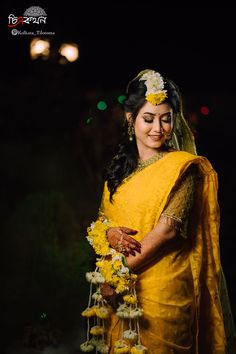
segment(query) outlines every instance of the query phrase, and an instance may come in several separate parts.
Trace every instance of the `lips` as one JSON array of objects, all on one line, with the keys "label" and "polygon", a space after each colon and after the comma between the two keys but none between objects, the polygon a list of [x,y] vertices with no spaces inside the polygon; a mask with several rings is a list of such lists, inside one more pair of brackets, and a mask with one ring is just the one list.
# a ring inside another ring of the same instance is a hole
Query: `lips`
[{"label": "lips", "polygon": [[163,135],[149,135],[149,138],[154,141],[157,141],[161,140],[162,136]]}]

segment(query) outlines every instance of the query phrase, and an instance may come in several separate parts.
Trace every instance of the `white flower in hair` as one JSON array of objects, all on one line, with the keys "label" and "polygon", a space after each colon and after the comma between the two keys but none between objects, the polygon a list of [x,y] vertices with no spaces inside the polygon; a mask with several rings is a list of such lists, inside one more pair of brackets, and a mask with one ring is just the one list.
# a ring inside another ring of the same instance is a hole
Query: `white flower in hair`
[{"label": "white flower in hair", "polygon": [[153,70],[149,70],[143,74],[142,75],[139,80],[145,81],[145,85],[147,89],[146,92],[146,97],[147,101],[154,105],[157,105],[164,101],[167,97],[167,90],[164,90],[164,81],[161,75],[157,72]]},{"label": "white flower in hair", "polygon": [[144,80],[147,87],[147,94],[156,93],[160,93],[164,88],[164,83],[163,79],[159,73],[154,71],[150,71],[144,74],[143,74],[140,80]]}]

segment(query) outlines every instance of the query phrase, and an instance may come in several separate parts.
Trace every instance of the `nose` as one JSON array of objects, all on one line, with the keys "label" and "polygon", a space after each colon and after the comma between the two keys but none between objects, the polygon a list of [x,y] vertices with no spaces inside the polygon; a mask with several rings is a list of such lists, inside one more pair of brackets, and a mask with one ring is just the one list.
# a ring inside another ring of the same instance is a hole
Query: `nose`
[{"label": "nose", "polygon": [[159,119],[155,119],[153,125],[153,131],[160,134],[160,133],[164,132],[163,131],[161,124],[161,121]]}]

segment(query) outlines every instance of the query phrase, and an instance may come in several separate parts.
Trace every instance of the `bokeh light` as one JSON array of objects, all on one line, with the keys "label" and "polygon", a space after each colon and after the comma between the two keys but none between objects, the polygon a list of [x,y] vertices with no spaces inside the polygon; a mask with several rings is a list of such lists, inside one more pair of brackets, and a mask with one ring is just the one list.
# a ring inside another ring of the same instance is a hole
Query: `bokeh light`
[{"label": "bokeh light", "polygon": [[209,115],[210,110],[209,109],[207,106],[201,106],[200,110],[201,114],[206,116]]},{"label": "bokeh light", "polygon": [[73,62],[77,60],[79,57],[79,49],[77,44],[73,43],[70,44],[64,43],[60,46],[59,51],[59,53],[69,62]]},{"label": "bokeh light", "polygon": [[94,117],[88,117],[86,120],[86,124],[90,124],[92,122],[93,118]]},{"label": "bokeh light", "polygon": [[120,104],[124,104],[123,103],[126,98],[126,96],[124,95],[119,95],[117,99]]},{"label": "bokeh light", "polygon": [[46,60],[49,56],[50,50],[50,45],[49,40],[43,40],[37,37],[37,38],[32,39],[31,43],[30,44],[30,55],[32,60],[39,58],[37,57],[42,57]]},{"label": "bokeh light", "polygon": [[100,101],[97,103],[97,107],[99,110],[103,110],[102,111],[107,109],[107,103],[104,101]]}]

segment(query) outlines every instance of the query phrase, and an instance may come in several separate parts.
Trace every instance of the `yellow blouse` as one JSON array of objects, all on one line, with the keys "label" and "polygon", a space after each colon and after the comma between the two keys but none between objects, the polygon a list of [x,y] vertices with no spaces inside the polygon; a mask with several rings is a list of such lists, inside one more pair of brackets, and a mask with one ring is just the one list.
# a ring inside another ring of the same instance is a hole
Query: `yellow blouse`
[{"label": "yellow blouse", "polygon": [[159,222],[167,224],[176,229],[180,231],[181,236],[186,238],[187,234],[188,216],[192,206],[195,188],[195,182],[197,177],[196,173],[197,173],[195,166],[190,166],[188,169],[180,179],[177,184],[173,189],[170,194],[167,204],[164,209],[159,220]]}]

